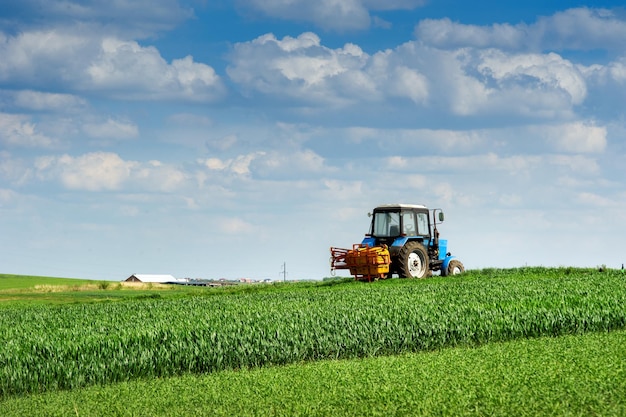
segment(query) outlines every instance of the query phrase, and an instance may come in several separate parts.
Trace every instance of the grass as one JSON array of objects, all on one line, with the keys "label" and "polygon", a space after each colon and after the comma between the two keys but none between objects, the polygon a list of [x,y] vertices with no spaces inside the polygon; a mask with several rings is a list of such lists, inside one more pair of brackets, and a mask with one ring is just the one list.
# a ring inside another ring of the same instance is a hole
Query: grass
[{"label": "grass", "polygon": [[93,280],[66,278],[45,277],[39,276],[16,275],[6,274],[0,274],[0,291],[20,289],[34,289],[39,286],[59,286],[76,287],[88,284],[94,284]]},{"label": "grass", "polygon": [[112,302],[145,298],[169,297],[174,298],[184,297],[201,291],[201,288],[151,283],[142,283],[107,281],[100,281],[80,279],[17,275],[0,274],[0,309],[14,307],[18,305],[25,306],[93,303]]},{"label": "grass", "polygon": [[395,356],[311,362],[249,370],[219,372],[206,375],[186,375],[178,377],[138,380],[81,389],[10,398],[0,403],[0,416],[66,416],[70,415],[131,416],[211,415],[216,416],[327,416],[539,416],[624,416],[626,410],[626,331],[609,332],[526,339],[484,345],[476,348],[460,347]]}]

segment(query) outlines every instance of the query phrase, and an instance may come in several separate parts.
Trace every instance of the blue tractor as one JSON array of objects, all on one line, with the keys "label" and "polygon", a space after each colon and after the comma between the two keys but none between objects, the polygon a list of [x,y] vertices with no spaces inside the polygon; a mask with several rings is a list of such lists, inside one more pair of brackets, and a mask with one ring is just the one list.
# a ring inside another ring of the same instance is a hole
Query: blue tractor
[{"label": "blue tractor", "polygon": [[372,218],[369,231],[361,243],[353,246],[351,250],[331,247],[331,270],[340,269],[350,269],[351,274],[358,280],[366,280],[387,278],[394,275],[410,278],[422,278],[430,276],[433,271],[439,271],[444,276],[464,273],[464,265],[447,251],[447,240],[438,238],[437,222],[444,222],[444,215],[441,209],[430,210],[423,205],[401,204],[387,204],[378,206],[369,214]]}]

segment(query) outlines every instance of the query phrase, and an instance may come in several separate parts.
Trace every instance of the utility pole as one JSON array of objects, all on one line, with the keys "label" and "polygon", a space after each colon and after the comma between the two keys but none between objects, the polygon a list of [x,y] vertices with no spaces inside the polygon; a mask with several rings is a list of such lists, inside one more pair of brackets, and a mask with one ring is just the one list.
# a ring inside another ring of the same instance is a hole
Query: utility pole
[{"label": "utility pole", "polygon": [[283,281],[286,282],[287,271],[286,268],[286,262],[284,262],[282,266],[282,269],[280,273],[278,274],[283,276]]}]

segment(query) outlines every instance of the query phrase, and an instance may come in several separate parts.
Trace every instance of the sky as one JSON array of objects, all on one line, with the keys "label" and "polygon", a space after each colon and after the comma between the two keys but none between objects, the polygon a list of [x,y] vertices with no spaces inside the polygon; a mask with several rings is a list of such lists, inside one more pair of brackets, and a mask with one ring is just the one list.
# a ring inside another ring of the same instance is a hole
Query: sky
[{"label": "sky", "polygon": [[360,243],[369,226],[368,212],[381,203],[422,204],[445,211],[446,219],[439,229],[450,250],[468,269],[531,266],[621,267],[626,257],[626,8],[619,1],[371,0],[0,0],[0,273],[122,280],[133,274],[171,274],[179,278],[284,279],[320,279],[329,275],[329,247]]}]

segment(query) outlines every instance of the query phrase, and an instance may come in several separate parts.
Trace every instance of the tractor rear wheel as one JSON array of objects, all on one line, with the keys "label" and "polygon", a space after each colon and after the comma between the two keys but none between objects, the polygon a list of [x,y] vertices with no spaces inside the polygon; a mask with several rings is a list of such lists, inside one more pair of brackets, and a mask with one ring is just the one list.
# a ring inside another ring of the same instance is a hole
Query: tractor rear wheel
[{"label": "tractor rear wheel", "polygon": [[461,274],[465,271],[464,268],[463,264],[459,261],[455,259],[452,259],[448,264],[447,268],[444,272],[444,276]]},{"label": "tractor rear wheel", "polygon": [[427,251],[423,245],[418,242],[409,242],[398,252],[398,274],[400,277],[413,278],[423,278],[429,275],[429,263]]}]

